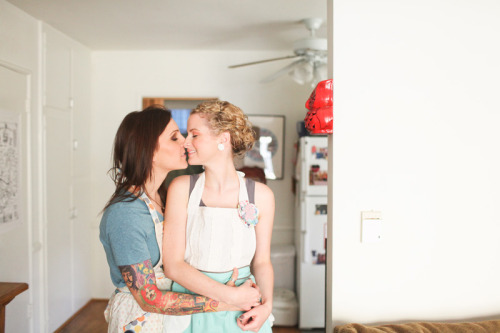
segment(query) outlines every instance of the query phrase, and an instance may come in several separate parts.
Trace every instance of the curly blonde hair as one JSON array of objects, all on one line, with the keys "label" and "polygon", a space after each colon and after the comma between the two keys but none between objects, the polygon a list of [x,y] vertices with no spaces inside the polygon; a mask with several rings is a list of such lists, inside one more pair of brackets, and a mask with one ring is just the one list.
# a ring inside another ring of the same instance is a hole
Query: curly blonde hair
[{"label": "curly blonde hair", "polygon": [[216,135],[226,131],[230,133],[231,142],[233,153],[236,155],[241,155],[252,148],[255,140],[255,133],[250,122],[247,117],[240,108],[226,101],[213,100],[200,103],[190,114],[199,114],[207,119],[211,130]]}]

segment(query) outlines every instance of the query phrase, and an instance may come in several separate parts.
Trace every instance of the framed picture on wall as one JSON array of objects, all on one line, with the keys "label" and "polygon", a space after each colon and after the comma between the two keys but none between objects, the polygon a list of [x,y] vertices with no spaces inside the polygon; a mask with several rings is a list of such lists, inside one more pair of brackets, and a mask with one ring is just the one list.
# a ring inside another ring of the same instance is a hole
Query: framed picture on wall
[{"label": "framed picture on wall", "polygon": [[256,135],[256,140],[253,149],[247,152],[243,161],[243,165],[247,167],[259,167],[263,169],[267,180],[275,180],[283,179],[283,171],[285,128],[285,116],[281,115],[248,115],[248,119],[252,124]]},{"label": "framed picture on wall", "polygon": [[21,154],[20,147],[21,132],[20,121],[20,115],[17,113],[0,109],[0,203],[0,233],[10,230],[14,226],[20,224],[20,209],[21,187],[19,171],[21,167],[21,162],[20,158]]}]

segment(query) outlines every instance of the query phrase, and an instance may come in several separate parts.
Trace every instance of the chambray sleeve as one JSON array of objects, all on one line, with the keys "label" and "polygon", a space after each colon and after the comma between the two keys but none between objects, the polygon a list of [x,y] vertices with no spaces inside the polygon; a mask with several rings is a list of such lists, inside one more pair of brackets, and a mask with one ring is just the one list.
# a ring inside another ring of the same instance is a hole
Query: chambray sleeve
[{"label": "chambray sleeve", "polygon": [[139,263],[152,258],[147,245],[147,228],[151,226],[151,219],[149,215],[144,212],[134,208],[129,205],[118,205],[109,213],[106,226],[109,244],[116,266],[130,265]]}]

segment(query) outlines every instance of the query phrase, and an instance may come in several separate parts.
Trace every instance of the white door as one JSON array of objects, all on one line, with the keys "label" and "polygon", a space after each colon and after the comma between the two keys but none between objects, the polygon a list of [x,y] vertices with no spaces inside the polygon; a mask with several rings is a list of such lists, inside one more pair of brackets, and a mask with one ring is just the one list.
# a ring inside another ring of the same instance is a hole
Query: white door
[{"label": "white door", "polygon": [[47,226],[46,230],[47,248],[47,290],[48,312],[48,327],[51,332],[60,327],[73,313],[72,304],[71,251],[72,247],[71,232],[71,146],[71,123],[70,112],[46,108],[45,113],[46,167],[46,216]]},{"label": "white door", "polygon": [[325,327],[325,265],[317,265],[302,263],[299,268],[301,272],[299,303],[299,328],[301,329],[316,328]]},{"label": "white door", "polygon": [[302,225],[303,241],[303,262],[305,263],[317,265],[325,265],[326,243],[327,209],[327,196],[306,196],[303,201],[303,205],[304,217]]},{"label": "white door", "polygon": [[71,265],[73,242],[71,234],[72,182],[72,127],[71,90],[73,83],[71,78],[72,56],[72,51],[68,43],[67,38],[44,25],[44,33],[45,39],[44,48],[44,105],[45,171],[46,181],[45,187],[46,199],[46,263],[48,327],[51,332],[57,329],[74,314],[73,301],[73,279]]},{"label": "white door", "polygon": [[327,196],[308,196],[303,198],[301,205],[302,216],[300,250],[302,251],[300,257],[298,286],[299,298],[299,327],[302,329],[324,327],[325,323],[325,268],[326,252],[325,243],[327,219]]}]

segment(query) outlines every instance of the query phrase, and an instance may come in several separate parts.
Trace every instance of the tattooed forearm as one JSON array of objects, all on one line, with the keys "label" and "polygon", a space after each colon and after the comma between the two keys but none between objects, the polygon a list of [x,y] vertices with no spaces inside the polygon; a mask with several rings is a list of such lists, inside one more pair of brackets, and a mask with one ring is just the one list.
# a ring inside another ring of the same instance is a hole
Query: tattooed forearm
[{"label": "tattooed forearm", "polygon": [[142,303],[144,309],[150,312],[161,313],[172,315],[184,315],[205,312],[214,312],[218,310],[219,302],[204,296],[179,293],[157,289],[156,280],[151,260],[147,260],[142,263],[131,265],[119,266],[123,278],[127,286],[134,297],[139,303]]},{"label": "tattooed forearm", "polygon": [[148,305],[154,309],[158,309],[162,313],[173,315],[184,315],[205,312],[216,312],[219,302],[216,301],[203,296],[161,291],[157,289],[156,285],[146,285],[140,291],[142,298]]}]

